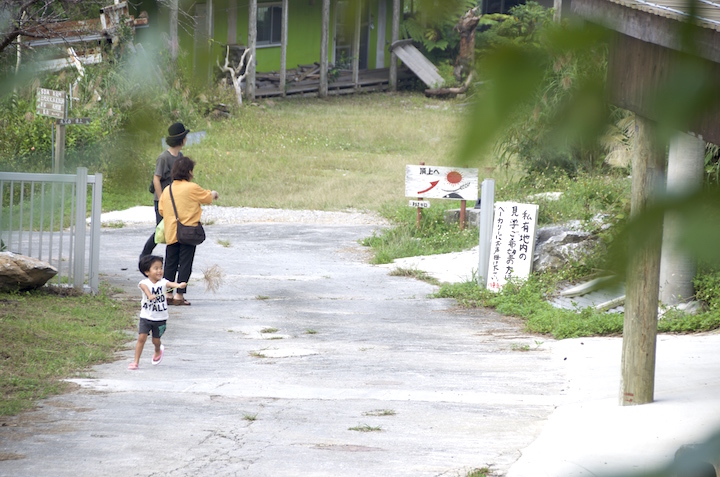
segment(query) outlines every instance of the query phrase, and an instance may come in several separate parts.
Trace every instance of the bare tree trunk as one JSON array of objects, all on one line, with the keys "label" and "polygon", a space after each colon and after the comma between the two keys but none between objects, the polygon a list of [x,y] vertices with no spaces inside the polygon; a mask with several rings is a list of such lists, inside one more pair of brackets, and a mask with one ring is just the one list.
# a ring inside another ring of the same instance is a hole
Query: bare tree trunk
[{"label": "bare tree trunk", "polygon": [[322,7],[321,31],[320,72],[320,82],[318,94],[321,97],[326,97],[328,94],[328,52],[330,13],[330,0],[323,0]]},{"label": "bare tree trunk", "polygon": [[178,29],[179,0],[171,0],[170,7],[169,25],[170,45],[170,57],[174,65],[177,60],[179,50]]},{"label": "bare tree trunk", "polygon": [[[248,48],[244,52],[237,67],[233,67],[229,66],[230,46],[226,45],[226,56],[224,66],[220,66],[219,61],[217,64],[222,71],[230,74],[233,86],[236,94],[236,98],[239,106],[242,106],[242,82],[245,78],[248,72],[247,66],[244,73],[241,76],[240,73],[246,64],[246,56],[252,51]],[[253,58],[252,53],[247,60],[248,63],[252,62]]]},{"label": "bare tree trunk", "polygon": [[460,20],[455,27],[460,36],[459,54],[456,59],[454,67],[454,75],[457,81],[462,81],[463,76],[472,71],[474,67],[475,51],[475,36],[476,28],[482,16],[477,14],[479,7],[475,7],[467,12]]},{"label": "bare tree trunk", "polygon": [[[401,9],[401,0],[393,0],[392,24],[391,29],[391,39],[390,44],[392,45],[399,40],[399,29]],[[389,77],[390,89],[393,91],[397,91],[398,59],[397,55],[391,50]]]},{"label": "bare tree trunk", "polygon": [[354,31],[352,47],[352,77],[355,90],[359,90],[359,67],[361,23],[362,7],[362,0],[357,0],[354,25]]},{"label": "bare tree trunk", "polygon": [[[251,50],[250,55],[254,57],[256,48],[257,36],[257,0],[250,0],[249,3],[248,28],[247,49]],[[246,80],[246,95],[249,101],[255,101],[255,79],[256,71],[254,58],[253,60],[249,61],[246,70],[247,77]]]},{"label": "bare tree trunk", "polygon": [[288,25],[289,11],[288,13],[289,4],[289,0],[282,0],[281,44],[281,57],[280,78],[279,87],[282,92],[282,97],[286,96],[287,68]]}]

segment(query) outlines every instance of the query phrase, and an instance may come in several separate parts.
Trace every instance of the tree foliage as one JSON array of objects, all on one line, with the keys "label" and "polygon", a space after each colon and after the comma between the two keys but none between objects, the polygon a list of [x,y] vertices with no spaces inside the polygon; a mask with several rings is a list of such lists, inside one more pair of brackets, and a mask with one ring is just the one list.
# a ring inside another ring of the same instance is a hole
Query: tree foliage
[{"label": "tree foliage", "polygon": [[469,10],[478,5],[477,0],[451,0],[447,1],[429,0],[416,0],[417,5],[414,11],[406,12],[403,20],[400,25],[402,38],[409,38],[421,46],[429,56],[436,60],[452,57],[456,54],[460,38],[455,26],[460,18]]},{"label": "tree foliage", "polygon": [[[556,27],[553,22],[553,12],[533,2],[513,8],[509,15],[487,15],[481,22],[487,29],[476,37],[481,62],[490,68],[480,68],[480,72],[491,86],[481,92],[483,99],[498,109],[493,111],[482,110],[485,119],[514,103],[503,119],[495,117],[494,121],[503,121],[504,128],[494,144],[494,153],[505,167],[516,162],[525,172],[562,171],[571,176],[581,171],[594,171],[603,164],[605,153],[598,132],[609,123],[611,110],[599,93],[603,90],[606,70],[606,47],[603,41],[587,43],[584,48],[568,48],[556,42],[560,35],[572,34],[572,30]],[[498,68],[502,69],[500,82],[491,76]]]}]

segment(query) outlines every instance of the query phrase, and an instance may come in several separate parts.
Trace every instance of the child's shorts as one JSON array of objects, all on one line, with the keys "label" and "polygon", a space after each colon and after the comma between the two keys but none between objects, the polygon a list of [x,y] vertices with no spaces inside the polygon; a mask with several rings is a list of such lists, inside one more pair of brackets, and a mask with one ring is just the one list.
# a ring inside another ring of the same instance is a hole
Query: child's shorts
[{"label": "child's shorts", "polygon": [[166,329],[166,320],[160,321],[149,320],[144,318],[139,318],[139,334],[150,334],[152,331],[152,338],[160,338],[164,333]]}]

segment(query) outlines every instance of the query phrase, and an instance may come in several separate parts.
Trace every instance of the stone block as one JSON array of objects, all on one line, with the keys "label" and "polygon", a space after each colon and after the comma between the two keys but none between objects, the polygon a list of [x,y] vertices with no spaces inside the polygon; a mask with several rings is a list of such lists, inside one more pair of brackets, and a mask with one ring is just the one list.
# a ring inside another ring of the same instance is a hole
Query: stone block
[{"label": "stone block", "polygon": [[[466,210],[466,226],[479,227],[480,213],[480,209],[468,208]],[[450,224],[459,224],[460,218],[460,213],[461,209],[450,209],[444,212],[444,219],[445,223]]]}]

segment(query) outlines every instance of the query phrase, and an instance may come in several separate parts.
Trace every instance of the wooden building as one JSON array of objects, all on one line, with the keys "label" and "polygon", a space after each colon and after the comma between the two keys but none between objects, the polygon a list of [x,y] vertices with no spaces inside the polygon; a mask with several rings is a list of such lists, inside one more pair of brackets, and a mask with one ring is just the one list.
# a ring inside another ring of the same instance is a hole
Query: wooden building
[{"label": "wooden building", "polygon": [[249,66],[246,81],[246,95],[251,98],[293,94],[317,94],[321,96],[376,89],[396,88],[398,81],[410,75],[398,68],[398,62],[388,46],[398,39],[402,0],[280,0],[269,2],[226,0],[174,0],[163,3],[147,0],[136,4],[137,11],[147,11],[151,27],[139,34],[138,41],[143,42],[143,35],[155,35],[161,31],[168,40],[171,53],[174,41],[181,50],[191,54],[179,57],[180,66],[192,69],[198,77],[211,78],[216,62],[223,64],[227,47],[235,59],[239,59],[244,49],[251,48],[255,58]]}]

